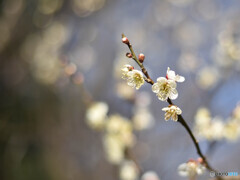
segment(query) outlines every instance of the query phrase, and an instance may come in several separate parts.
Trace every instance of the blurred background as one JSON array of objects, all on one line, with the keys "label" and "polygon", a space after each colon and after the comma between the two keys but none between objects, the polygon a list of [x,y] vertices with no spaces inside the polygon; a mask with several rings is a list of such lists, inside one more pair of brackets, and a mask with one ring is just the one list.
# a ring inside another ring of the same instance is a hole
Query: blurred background
[{"label": "blurred background", "polygon": [[[126,86],[126,82],[122,80],[119,71],[126,62],[138,68],[132,60],[125,57],[128,48],[121,42],[121,33],[125,33],[132,43],[136,53],[144,53],[146,58],[144,63],[154,81],[158,76],[165,76],[168,66],[179,74],[185,76],[186,81],[178,85],[179,97],[173,102],[181,107],[185,119],[193,129],[195,115],[199,107],[206,107],[213,117],[220,117],[225,121],[232,113],[240,98],[240,1],[230,0],[137,0],[11,0],[0,0],[0,180],[108,180],[119,179],[118,166],[110,164],[106,159],[102,141],[103,133],[91,129],[86,122],[85,115],[91,101],[102,101],[109,105],[108,115],[117,113],[129,119],[135,114],[138,107],[147,104],[150,113],[151,127],[135,133],[136,141],[132,148],[134,155],[141,166],[145,171],[152,170],[157,173],[161,180],[180,179],[187,179],[179,176],[177,171],[178,165],[198,156],[190,138],[180,124],[169,121],[164,121],[164,112],[160,111],[168,103],[160,102],[151,90],[151,86],[147,84],[137,91]],[[208,157],[212,166],[222,172],[233,171],[240,173],[240,143],[239,139],[232,141],[220,139],[214,149]],[[204,153],[208,151],[209,141],[203,138],[199,143]],[[209,173],[207,172],[198,179],[209,179]]]}]

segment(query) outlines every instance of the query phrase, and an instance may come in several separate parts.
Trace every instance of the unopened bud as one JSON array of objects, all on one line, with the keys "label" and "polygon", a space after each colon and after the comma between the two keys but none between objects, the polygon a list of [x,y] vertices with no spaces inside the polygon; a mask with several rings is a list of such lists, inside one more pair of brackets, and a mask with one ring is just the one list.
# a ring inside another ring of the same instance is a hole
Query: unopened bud
[{"label": "unopened bud", "polygon": [[84,77],[82,73],[79,72],[75,74],[72,79],[75,84],[82,84],[84,81]]},{"label": "unopened bud", "polygon": [[135,68],[133,66],[129,66],[128,69],[130,71],[131,71]]},{"label": "unopened bud", "polygon": [[201,164],[203,163],[203,159],[200,157],[196,160]]},{"label": "unopened bud", "polygon": [[123,37],[122,40],[123,43],[128,44],[129,44],[129,41],[127,37]]},{"label": "unopened bud", "polygon": [[145,59],[145,55],[141,53],[140,53],[138,57],[140,62],[143,63],[144,59]]},{"label": "unopened bud", "polygon": [[196,160],[192,159],[190,159],[186,162],[191,162],[196,163]]},{"label": "unopened bud", "polygon": [[126,56],[129,58],[132,58],[132,54],[128,52],[127,54],[126,52]]},{"label": "unopened bud", "polygon": [[77,70],[77,68],[76,64],[72,63],[69,63],[64,69],[65,73],[69,76],[73,75]]}]

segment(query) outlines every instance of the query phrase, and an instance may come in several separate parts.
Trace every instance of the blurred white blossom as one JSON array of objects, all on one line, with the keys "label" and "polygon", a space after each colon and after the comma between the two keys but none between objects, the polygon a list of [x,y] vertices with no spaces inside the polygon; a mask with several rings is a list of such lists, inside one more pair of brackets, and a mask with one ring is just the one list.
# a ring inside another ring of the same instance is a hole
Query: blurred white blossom
[{"label": "blurred white blossom", "polygon": [[154,118],[153,117],[147,108],[138,108],[135,112],[133,118],[133,125],[136,130],[142,130],[147,129],[153,126],[154,122]]},{"label": "blurred white blossom", "polygon": [[126,160],[121,164],[120,169],[119,175],[121,180],[137,180],[139,175],[139,171],[136,165],[133,161]]},{"label": "blurred white blossom", "polygon": [[199,87],[203,89],[209,89],[215,86],[219,80],[220,79],[220,75],[217,68],[213,67],[214,66],[210,67],[209,66],[205,67],[198,72],[196,79],[196,81]]},{"label": "blurred white blossom", "polygon": [[227,140],[233,141],[237,139],[239,137],[240,133],[240,121],[238,121],[235,117],[234,110],[233,113],[233,117],[229,117],[226,121],[226,122],[220,117],[211,117],[211,115],[208,109],[204,108],[200,108],[197,112],[195,118],[195,126],[194,128],[199,137],[205,138],[208,140],[220,140],[225,138]]},{"label": "blurred white blossom", "polygon": [[146,172],[142,175],[141,180],[160,180],[160,179],[157,174],[156,172],[152,171],[148,171]]},{"label": "blurred white blossom", "polygon": [[164,107],[162,110],[166,112],[165,115],[165,120],[170,120],[168,119],[172,118],[172,120],[177,121],[178,119],[178,114],[179,116],[182,112],[182,110],[178,107],[175,105],[169,105],[168,107]]},{"label": "blurred white blossom", "polygon": [[223,138],[223,134],[224,126],[223,120],[219,117],[217,117],[213,119],[210,127],[211,136],[209,137],[210,139],[219,140]]},{"label": "blurred white blossom", "polygon": [[200,128],[204,128],[208,126],[209,126],[211,120],[211,116],[209,110],[206,108],[202,107],[200,108],[199,108],[195,116],[195,120],[196,126]]},{"label": "blurred white blossom", "polygon": [[227,123],[226,124],[224,128],[223,134],[226,139],[233,141],[237,140],[240,134],[240,126],[238,122],[231,120]]},{"label": "blurred white blossom", "polygon": [[136,91],[125,83],[119,82],[116,87],[116,91],[119,97],[123,98],[124,99],[130,100],[134,99],[135,95],[135,93]]},{"label": "blurred white blossom", "polygon": [[233,117],[240,122],[240,104],[239,102],[233,111]]},{"label": "blurred white blossom", "polygon": [[123,144],[127,146],[131,146],[134,144],[135,138],[135,137],[132,131],[133,131],[132,124],[129,120],[119,115],[111,115],[106,123],[106,131],[107,133],[111,133],[115,135],[119,136],[119,140],[122,141]]},{"label": "blurred white blossom", "polygon": [[105,152],[107,157],[108,161],[114,164],[118,164],[122,162],[124,158],[124,153],[126,148],[129,147],[133,146],[135,142],[135,137],[133,133],[133,130],[131,122],[127,119],[119,115],[112,115],[107,119],[106,123],[105,130],[106,133],[103,139]]},{"label": "blurred white blossom", "polygon": [[107,160],[111,163],[113,164],[117,164],[121,163],[124,158],[124,149],[125,147],[121,140],[120,141],[119,136],[112,134],[106,134],[103,138],[103,143],[106,156]]},{"label": "blurred white blossom", "polygon": [[106,103],[102,102],[96,102],[90,106],[86,113],[86,121],[89,126],[94,129],[102,129],[104,127],[106,120],[108,109],[108,105]]},{"label": "blurred white blossom", "polygon": [[180,176],[182,176],[192,178],[196,176],[196,175],[200,175],[203,174],[206,168],[201,164],[198,162],[194,160],[190,160],[186,163],[180,164],[178,168],[178,172]]}]

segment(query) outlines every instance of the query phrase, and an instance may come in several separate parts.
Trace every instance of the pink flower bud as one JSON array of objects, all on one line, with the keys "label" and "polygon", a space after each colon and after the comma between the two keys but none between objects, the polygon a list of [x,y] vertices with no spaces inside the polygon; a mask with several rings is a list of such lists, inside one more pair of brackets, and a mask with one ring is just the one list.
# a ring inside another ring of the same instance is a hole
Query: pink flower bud
[{"label": "pink flower bud", "polygon": [[132,54],[128,52],[127,54],[126,52],[126,56],[129,58],[132,58]]},{"label": "pink flower bud", "polygon": [[133,66],[129,66],[128,69],[130,71],[131,71],[135,68]]},{"label": "pink flower bud", "polygon": [[196,163],[196,160],[192,159],[190,159],[186,162],[191,162]]},{"label": "pink flower bud", "polygon": [[145,59],[145,55],[141,53],[140,53],[138,57],[140,62],[143,63],[144,59]]},{"label": "pink flower bud", "polygon": [[200,157],[196,160],[201,164],[203,163],[203,159]]},{"label": "pink flower bud", "polygon": [[127,37],[123,37],[122,40],[123,43],[128,44],[129,44],[129,41]]}]

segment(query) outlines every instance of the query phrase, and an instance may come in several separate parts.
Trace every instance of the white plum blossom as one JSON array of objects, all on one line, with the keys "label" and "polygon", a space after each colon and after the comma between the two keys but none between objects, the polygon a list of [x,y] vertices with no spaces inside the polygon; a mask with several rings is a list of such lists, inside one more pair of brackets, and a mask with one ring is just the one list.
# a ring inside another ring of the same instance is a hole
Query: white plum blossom
[{"label": "white plum blossom", "polygon": [[176,89],[177,85],[175,81],[173,80],[169,80],[164,77],[160,77],[156,80],[158,81],[152,85],[152,91],[157,95],[159,100],[164,101],[165,101],[169,98],[172,99],[176,99],[178,97],[178,93]]},{"label": "white plum blossom", "polygon": [[240,134],[240,127],[238,122],[234,120],[228,120],[230,121],[226,123],[224,127],[223,134],[223,136],[227,139],[231,141],[236,141]]},{"label": "white plum blossom", "polygon": [[119,175],[121,180],[137,180],[139,175],[139,171],[136,165],[133,161],[127,160],[125,160],[121,165]]},{"label": "white plum blossom", "polygon": [[210,129],[212,137],[210,138],[216,140],[221,140],[223,138],[224,132],[223,134],[225,124],[224,124],[223,120],[219,117],[216,117],[212,120]]},{"label": "white plum blossom", "polygon": [[124,152],[125,146],[119,136],[112,134],[106,134],[103,138],[103,142],[106,158],[110,163],[115,164],[120,164],[124,158]]},{"label": "white plum blossom", "polygon": [[128,79],[128,75],[127,75],[129,71],[132,71],[134,69],[133,66],[132,66],[128,64],[124,65],[125,66],[121,69],[122,73],[122,78],[124,79]]},{"label": "white plum blossom", "polygon": [[182,112],[182,110],[178,107],[175,105],[169,105],[168,107],[164,107],[162,110],[166,112],[165,115],[165,119],[166,121],[170,119],[171,118],[173,119],[171,120],[177,121],[178,119],[178,114],[179,116]]},{"label": "white plum blossom", "polygon": [[186,163],[180,164],[178,168],[178,172],[180,176],[182,176],[192,178],[196,177],[196,175],[200,175],[203,174],[206,168],[200,163],[198,161],[192,160],[190,160]]},{"label": "white plum blossom", "polygon": [[129,147],[133,146],[135,142],[135,137],[133,133],[133,129],[131,121],[121,116],[116,114],[117,115],[111,115],[108,120],[107,120],[105,129],[108,134],[113,134],[119,137],[119,139],[124,146]]},{"label": "white plum blossom", "polygon": [[170,69],[168,66],[166,78],[169,80],[172,80],[178,82],[184,82],[185,80],[185,78],[184,77],[177,74],[177,76],[175,72],[175,71],[170,70]]},{"label": "white plum blossom", "polygon": [[109,162],[113,164],[119,164],[123,161],[124,157],[125,150],[127,147],[131,147],[134,145],[135,141],[135,137],[133,133],[133,129],[132,124],[129,120],[119,115],[112,115],[106,120],[105,127],[105,135],[103,138],[104,149],[105,151],[106,157]]},{"label": "white plum blossom", "polygon": [[95,103],[91,105],[89,109],[87,110],[86,115],[86,119],[87,123],[91,128],[96,129],[102,129],[105,124],[105,122],[107,115],[108,109],[108,105],[106,103],[102,102],[95,102]]},{"label": "white plum blossom", "polygon": [[141,180],[160,180],[160,179],[157,174],[156,172],[152,171],[148,171],[146,172],[142,175]]},{"label": "white plum blossom", "polygon": [[153,126],[154,124],[154,119],[150,112],[148,108],[138,108],[137,110],[136,108],[132,121],[133,119],[133,125],[136,130],[142,130],[147,129]]},{"label": "white plum blossom", "polygon": [[127,84],[133,88],[136,88],[138,90],[144,83],[144,75],[141,71],[133,69],[133,67],[129,65],[125,65],[123,69],[122,67],[122,76],[123,74],[122,78],[126,80],[127,80]]},{"label": "white plum blossom", "polygon": [[205,138],[208,140],[220,140],[224,138],[229,141],[233,141],[237,140],[240,135],[240,124],[234,113],[233,112],[233,116],[224,121],[221,117],[211,117],[211,115],[208,109],[204,108],[200,108],[197,112],[195,118],[195,125],[194,129],[197,135],[201,138]]}]

